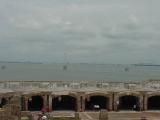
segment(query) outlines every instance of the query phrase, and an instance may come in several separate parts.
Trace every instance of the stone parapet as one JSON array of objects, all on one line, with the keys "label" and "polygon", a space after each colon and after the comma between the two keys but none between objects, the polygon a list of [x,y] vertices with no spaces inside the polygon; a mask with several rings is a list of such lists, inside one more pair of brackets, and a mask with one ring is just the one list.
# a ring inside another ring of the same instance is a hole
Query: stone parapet
[{"label": "stone parapet", "polygon": [[52,80],[54,81],[0,81],[0,89],[3,89],[4,93],[6,91],[11,91],[9,92],[16,91],[24,91],[28,89],[33,90],[42,90],[44,89],[49,91],[50,90],[86,90],[86,89],[89,90],[95,89],[100,90],[106,90],[110,91],[110,90],[114,91],[119,90],[149,90],[147,91],[154,90],[160,90],[160,81],[158,80],[137,81],[135,82],[130,81],[126,82],[118,82],[117,80],[117,82],[101,80],[93,81],[92,80],[84,81],[86,80],[82,81],[77,80],[73,81],[56,81]]}]

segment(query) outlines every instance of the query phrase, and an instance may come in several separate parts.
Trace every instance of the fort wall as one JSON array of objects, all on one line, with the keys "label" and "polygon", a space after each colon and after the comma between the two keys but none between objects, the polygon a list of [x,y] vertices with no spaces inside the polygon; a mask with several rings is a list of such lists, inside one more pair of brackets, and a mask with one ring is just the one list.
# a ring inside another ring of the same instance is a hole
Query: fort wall
[{"label": "fort wall", "polygon": [[[99,107],[110,111],[114,111],[126,109],[133,110],[135,104],[138,110],[160,109],[160,102],[158,102],[160,100],[160,80],[150,80],[138,82],[126,82],[92,81],[83,81],[0,81],[0,102],[1,108],[4,104],[11,103],[15,103],[20,105],[22,111],[40,110],[42,107],[47,106],[50,111],[59,110],[59,109],[63,110],[63,105],[65,110],[73,110],[78,111],[93,110],[95,105],[101,105]],[[38,103],[40,104],[35,103],[38,106],[34,106],[34,100],[42,101]],[[158,101],[157,105],[154,104]],[[124,103],[127,101],[127,104]],[[67,105],[67,101],[69,102]],[[40,106],[40,108],[37,107]]]}]

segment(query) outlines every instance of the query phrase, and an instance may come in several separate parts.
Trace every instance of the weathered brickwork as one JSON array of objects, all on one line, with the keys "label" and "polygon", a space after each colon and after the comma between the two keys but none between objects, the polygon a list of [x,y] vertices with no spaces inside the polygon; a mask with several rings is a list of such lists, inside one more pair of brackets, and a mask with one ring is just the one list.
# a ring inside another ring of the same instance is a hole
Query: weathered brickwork
[{"label": "weathered brickwork", "polygon": [[[63,109],[71,108],[71,110],[80,111],[84,111],[88,109],[93,109],[95,104],[102,106],[102,108],[111,111],[115,111],[121,109],[134,109],[135,104],[137,110],[160,109],[160,103],[159,103],[159,108],[155,106],[153,102],[157,100],[158,102],[160,99],[160,80],[150,80],[138,82],[118,82],[98,81],[82,81],[13,81],[15,82],[7,81],[0,81],[0,103],[1,107],[7,104],[15,104],[20,106],[22,111],[35,110],[33,109],[39,110],[44,107],[47,107],[51,111],[62,109],[64,104],[67,107]],[[35,100],[41,101],[36,106],[34,104]],[[126,106],[124,103],[126,100],[131,101]],[[70,106],[66,104],[68,100],[71,101]],[[61,106],[55,105],[58,103],[63,105]]]}]

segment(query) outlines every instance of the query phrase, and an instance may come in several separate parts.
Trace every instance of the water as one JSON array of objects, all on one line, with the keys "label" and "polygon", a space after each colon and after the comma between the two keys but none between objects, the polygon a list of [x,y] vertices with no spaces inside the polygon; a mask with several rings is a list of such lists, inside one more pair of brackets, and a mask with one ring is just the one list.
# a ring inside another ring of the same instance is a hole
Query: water
[{"label": "water", "polygon": [[[63,64],[39,64],[19,63],[0,63],[1,68],[0,69],[0,80],[104,80],[121,81],[132,80],[130,81],[139,80],[158,79],[160,79],[160,66],[145,66],[125,65],[113,65],[115,64],[110,65],[106,64],[107,65],[97,64],[67,64],[67,66]],[[65,66],[65,70],[64,67],[64,65]]]}]

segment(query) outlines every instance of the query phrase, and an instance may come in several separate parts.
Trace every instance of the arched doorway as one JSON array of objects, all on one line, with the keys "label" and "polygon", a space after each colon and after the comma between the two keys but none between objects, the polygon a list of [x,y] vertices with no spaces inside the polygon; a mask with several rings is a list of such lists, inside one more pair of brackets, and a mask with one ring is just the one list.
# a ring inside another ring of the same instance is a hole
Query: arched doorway
[{"label": "arched doorway", "polygon": [[152,96],[148,98],[148,104],[147,107],[148,105],[148,110],[160,110],[160,95],[158,96]]},{"label": "arched doorway", "polygon": [[52,109],[55,110],[76,110],[76,98],[68,95],[61,95],[63,96],[59,96],[52,99]]},{"label": "arched doorway", "polygon": [[43,105],[43,98],[42,97],[37,95],[38,96],[32,96],[28,101],[28,110],[31,111],[40,111],[42,109]]},{"label": "arched doorway", "polygon": [[7,104],[7,99],[3,98],[2,98],[0,102],[0,108],[1,108],[5,105]]},{"label": "arched doorway", "polygon": [[85,110],[95,110],[94,106],[96,105],[99,106],[99,109],[108,109],[108,98],[104,96],[90,96],[90,98],[85,100]]},{"label": "arched doorway", "polygon": [[119,99],[118,111],[119,110],[139,110],[140,106],[139,108],[139,98],[135,96],[129,95],[125,95],[127,96],[121,96]]}]

